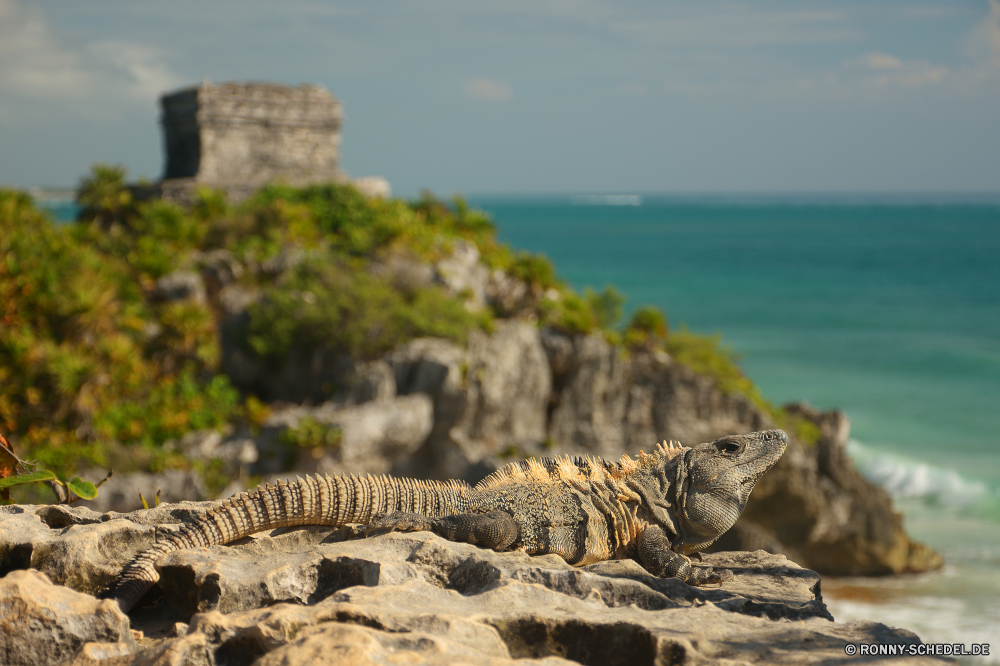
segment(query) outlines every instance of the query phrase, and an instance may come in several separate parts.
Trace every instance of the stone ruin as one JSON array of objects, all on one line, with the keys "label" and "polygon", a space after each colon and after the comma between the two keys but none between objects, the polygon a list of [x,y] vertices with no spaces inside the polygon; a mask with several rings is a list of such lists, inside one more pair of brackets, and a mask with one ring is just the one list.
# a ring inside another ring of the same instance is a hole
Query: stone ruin
[{"label": "stone ruin", "polygon": [[[164,199],[189,202],[196,187],[204,186],[225,191],[234,202],[243,199],[275,179],[297,186],[323,182],[348,182],[348,177],[339,167],[340,130],[342,122],[342,106],[326,88],[316,85],[287,86],[279,84],[230,82],[218,84],[205,83],[166,94],[160,98],[166,161],[164,174],[160,187]],[[371,189],[371,195],[388,195],[388,183],[381,179],[368,177],[355,184],[361,189]]]}]

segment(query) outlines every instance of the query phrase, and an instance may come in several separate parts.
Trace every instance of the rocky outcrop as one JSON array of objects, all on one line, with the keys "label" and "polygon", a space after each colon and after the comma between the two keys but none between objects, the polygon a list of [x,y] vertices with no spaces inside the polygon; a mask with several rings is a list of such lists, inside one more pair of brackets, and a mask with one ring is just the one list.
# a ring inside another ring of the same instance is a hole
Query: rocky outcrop
[{"label": "rocky outcrop", "polygon": [[614,458],[652,446],[655,442],[670,439],[689,444],[713,440],[727,434],[742,433],[773,427],[772,421],[743,396],[722,394],[711,378],[696,373],[661,351],[626,351],[597,335],[571,337],[546,329],[542,334],[554,378],[549,436],[558,449],[573,452],[582,450]]},{"label": "rocky outcrop", "polygon": [[546,439],[547,408],[551,390],[551,375],[537,326],[518,320],[502,320],[491,335],[473,331],[467,351],[442,340],[415,340],[393,353],[388,360],[395,369],[397,389],[402,394],[425,392],[434,399],[434,426],[426,442],[412,461],[399,461],[395,468],[396,473],[430,477],[478,479],[494,470],[501,454],[518,455],[525,448],[535,447]]},{"label": "rocky outcrop", "polygon": [[[677,580],[652,578],[634,561],[610,561],[575,569],[556,556],[530,557],[522,553],[497,553],[423,533],[393,533],[366,538],[354,529],[304,528],[254,536],[234,545],[172,552],[159,563],[161,580],[128,619],[92,595],[107,587],[122,564],[153,542],[156,532],[174,529],[177,520],[205,510],[214,503],[181,503],[134,514],[98,514],[81,507],[0,506],[0,605],[22,609],[52,603],[62,604],[36,622],[9,624],[0,645],[14,646],[7,663],[47,666],[77,655],[73,664],[182,664],[383,663],[390,662],[494,664],[524,663],[610,665],[741,663],[837,663],[854,661],[843,650],[848,643],[918,643],[913,633],[870,622],[835,623],[823,603],[819,576],[779,556],[764,552],[707,555],[705,564],[732,568],[736,580],[715,588],[693,588]],[[45,652],[31,646],[43,643],[71,646]],[[912,657],[899,663],[945,663]],[[62,625],[81,628],[67,638]]]}]

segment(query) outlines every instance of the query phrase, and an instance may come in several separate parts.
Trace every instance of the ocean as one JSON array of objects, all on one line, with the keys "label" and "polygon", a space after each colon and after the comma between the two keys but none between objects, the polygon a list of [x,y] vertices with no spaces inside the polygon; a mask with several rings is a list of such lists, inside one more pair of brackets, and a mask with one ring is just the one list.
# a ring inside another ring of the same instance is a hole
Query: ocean
[{"label": "ocean", "polygon": [[[806,401],[817,408],[845,410],[853,424],[849,453],[866,477],[890,491],[912,537],[939,549],[947,563],[942,572],[875,579],[823,579],[824,597],[837,620],[870,619],[913,630],[927,642],[993,643],[993,664],[1000,660],[1000,506],[1000,196],[762,196],[670,197],[617,194],[604,196],[476,197],[469,202],[492,214],[502,239],[515,247],[543,253],[553,260],[561,276],[576,288],[614,286],[628,297],[627,310],[649,303],[665,311],[671,327],[719,334],[742,357],[741,366],[772,402]],[[980,656],[970,663],[992,663]]]}]

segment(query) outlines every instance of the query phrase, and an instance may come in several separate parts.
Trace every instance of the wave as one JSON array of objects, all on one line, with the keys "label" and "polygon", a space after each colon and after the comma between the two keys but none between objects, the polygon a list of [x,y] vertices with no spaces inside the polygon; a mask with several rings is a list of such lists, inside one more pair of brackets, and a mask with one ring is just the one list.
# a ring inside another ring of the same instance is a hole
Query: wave
[{"label": "wave", "polygon": [[571,203],[579,205],[629,206],[641,206],[643,202],[641,195],[619,194],[609,194],[605,195],[585,195],[573,197]]},{"label": "wave", "polygon": [[1000,498],[996,488],[991,488],[987,483],[963,476],[953,469],[940,468],[921,461],[898,455],[878,451],[852,438],[847,444],[847,452],[863,475],[869,480],[884,489],[895,499],[918,499],[930,504],[960,509],[996,504]]}]

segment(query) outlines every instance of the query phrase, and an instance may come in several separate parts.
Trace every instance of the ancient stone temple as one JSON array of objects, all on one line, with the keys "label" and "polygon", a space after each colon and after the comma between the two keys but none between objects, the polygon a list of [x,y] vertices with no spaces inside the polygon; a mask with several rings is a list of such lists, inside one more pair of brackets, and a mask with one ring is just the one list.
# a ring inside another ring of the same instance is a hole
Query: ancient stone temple
[{"label": "ancient stone temple", "polygon": [[338,165],[342,111],[340,103],[324,87],[311,85],[294,87],[267,83],[205,83],[161,96],[163,130],[166,158],[162,187],[163,198],[185,201],[198,185],[225,190],[233,200],[240,200],[270,181],[278,179],[294,185],[347,180]]}]

